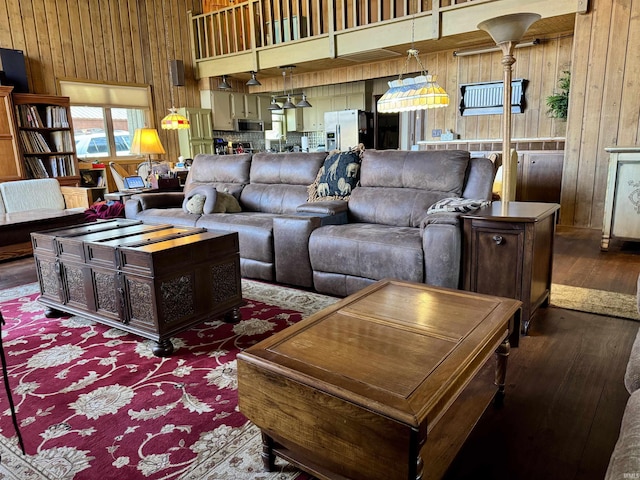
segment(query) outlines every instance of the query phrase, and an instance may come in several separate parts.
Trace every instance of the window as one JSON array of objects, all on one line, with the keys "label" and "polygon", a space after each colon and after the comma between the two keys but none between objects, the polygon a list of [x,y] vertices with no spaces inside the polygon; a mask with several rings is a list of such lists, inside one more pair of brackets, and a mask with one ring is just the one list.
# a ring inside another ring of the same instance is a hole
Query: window
[{"label": "window", "polygon": [[80,159],[98,157],[129,156],[130,147],[135,129],[145,127],[146,111],[138,109],[80,106],[75,105],[70,107],[74,126],[74,133],[77,155]]},{"label": "window", "polygon": [[282,110],[272,111],[272,130],[265,130],[265,136],[266,144],[270,146],[271,151],[281,151],[283,143],[286,144],[285,112]]},{"label": "window", "polygon": [[149,125],[149,119],[152,118],[151,109],[150,90],[148,86],[91,83],[68,80],[60,80],[60,93],[70,98],[77,157],[81,159],[124,157],[130,156],[130,146],[135,130]]},{"label": "window", "polygon": [[[460,111],[463,116],[493,114],[501,114],[503,110],[504,81],[498,82],[486,82],[460,85],[461,95]],[[512,90],[511,94],[512,102],[512,113],[523,113],[526,105],[525,91],[528,81],[524,79],[512,80]]]}]

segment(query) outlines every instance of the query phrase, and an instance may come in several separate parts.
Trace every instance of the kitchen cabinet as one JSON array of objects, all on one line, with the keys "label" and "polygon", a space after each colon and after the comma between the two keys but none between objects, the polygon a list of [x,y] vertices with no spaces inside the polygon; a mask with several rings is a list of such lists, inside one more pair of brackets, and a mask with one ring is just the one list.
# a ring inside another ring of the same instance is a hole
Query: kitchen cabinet
[{"label": "kitchen cabinet", "polygon": [[211,90],[201,90],[201,107],[210,109],[212,113],[212,130],[233,131],[232,102],[232,94],[227,92]]},{"label": "kitchen cabinet", "polygon": [[259,99],[257,95],[253,95],[238,93],[232,93],[231,96],[232,110],[233,108],[232,114],[234,119],[252,119],[256,120],[259,119],[260,112]]},{"label": "kitchen cabinet", "polygon": [[267,96],[257,96],[259,108],[259,119],[263,121],[265,130],[270,130],[272,127],[272,112],[268,108],[271,102],[271,98]]},{"label": "kitchen cabinet", "polygon": [[366,110],[365,105],[365,96],[364,92],[359,92],[357,93],[350,94],[346,96],[346,109],[353,110]]},{"label": "kitchen cabinet", "polygon": [[178,129],[178,136],[180,155],[185,158],[194,158],[196,154],[203,153],[214,154],[213,139],[213,134],[212,113],[211,109],[201,108],[179,108],[179,113],[187,118],[190,123],[189,129]]},{"label": "kitchen cabinet", "polygon": [[302,111],[305,109],[299,108],[292,108],[290,109],[285,109],[286,124],[286,128],[287,132],[303,132],[303,115]]},{"label": "kitchen cabinet", "polygon": [[319,97],[321,98],[310,99],[308,103],[311,103],[312,107],[302,109],[303,111],[303,130],[306,132],[323,132],[325,127],[324,122],[324,114],[329,111],[333,111],[333,103],[331,97]]}]

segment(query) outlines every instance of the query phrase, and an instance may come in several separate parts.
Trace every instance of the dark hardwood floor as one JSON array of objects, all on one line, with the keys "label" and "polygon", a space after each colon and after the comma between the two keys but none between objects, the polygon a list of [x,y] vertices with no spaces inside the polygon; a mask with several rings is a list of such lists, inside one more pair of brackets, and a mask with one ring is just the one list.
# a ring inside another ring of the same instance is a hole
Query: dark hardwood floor
[{"label": "dark hardwood floor", "polygon": [[[507,395],[502,409],[488,408],[449,470],[447,480],[485,479],[534,480],[544,479],[581,480],[602,479],[619,432],[620,423],[628,395],[623,384],[623,377],[631,346],[640,324],[636,322],[549,307],[538,312],[527,337],[521,339],[519,348],[512,349],[507,377]],[[640,243],[614,241],[608,253],[599,250],[600,231],[565,227],[558,227],[555,243],[553,281],[557,283],[635,295],[637,278],[640,273]],[[37,281],[33,258],[0,263],[0,289]]]},{"label": "dark hardwood floor", "polygon": [[560,284],[635,295],[638,276],[640,272],[640,242],[627,242],[614,239],[611,243],[608,251],[603,253],[600,249],[601,230],[597,230],[566,227],[559,226],[557,229],[554,248],[553,281]]}]

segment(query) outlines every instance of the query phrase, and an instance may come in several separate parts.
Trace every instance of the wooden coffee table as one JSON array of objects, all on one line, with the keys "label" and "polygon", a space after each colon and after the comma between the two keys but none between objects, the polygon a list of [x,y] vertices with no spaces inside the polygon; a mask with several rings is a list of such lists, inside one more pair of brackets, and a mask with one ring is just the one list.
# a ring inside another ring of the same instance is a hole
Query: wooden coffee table
[{"label": "wooden coffee table", "polygon": [[492,379],[493,367],[485,367],[496,352],[495,380],[499,399],[503,395],[510,335],[518,336],[521,302],[516,300],[384,279],[253,346],[237,356],[239,409],[263,431],[263,460],[267,469],[273,469],[276,454],[320,479],[412,479],[440,478],[497,391]]},{"label": "wooden coffee table", "polygon": [[48,307],[45,316],[55,317],[65,313],[77,314],[104,324],[156,341],[153,351],[156,356],[168,356],[174,351],[170,337],[210,318],[222,317],[231,322],[239,321],[242,301],[238,233],[208,232],[203,229],[146,224],[136,220],[114,219],[67,228],[33,233],[32,240],[41,294],[39,301]]}]

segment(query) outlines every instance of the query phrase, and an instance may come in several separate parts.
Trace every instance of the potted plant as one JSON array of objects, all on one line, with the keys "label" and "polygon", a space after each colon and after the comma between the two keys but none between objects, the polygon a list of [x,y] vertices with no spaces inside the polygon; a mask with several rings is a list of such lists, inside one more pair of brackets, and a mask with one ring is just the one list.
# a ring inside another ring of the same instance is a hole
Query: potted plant
[{"label": "potted plant", "polygon": [[569,98],[570,84],[570,71],[564,70],[558,82],[558,86],[560,89],[560,93],[556,93],[547,97],[546,99],[546,103],[549,108],[548,113],[552,118],[556,118],[566,120],[567,116]]}]

